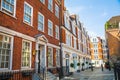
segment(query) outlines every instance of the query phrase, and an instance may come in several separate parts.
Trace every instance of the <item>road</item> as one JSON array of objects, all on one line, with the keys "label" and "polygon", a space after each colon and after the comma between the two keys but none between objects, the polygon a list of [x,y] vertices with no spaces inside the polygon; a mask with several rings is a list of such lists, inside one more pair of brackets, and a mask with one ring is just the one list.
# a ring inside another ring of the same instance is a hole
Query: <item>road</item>
[{"label": "road", "polygon": [[94,68],[94,71],[89,70],[91,69],[83,71],[79,73],[75,72],[72,76],[66,77],[63,79],[61,80],[114,80],[114,75],[113,70],[111,71],[104,69],[104,71],[100,71],[102,70],[100,68],[96,68],[95,70]]}]

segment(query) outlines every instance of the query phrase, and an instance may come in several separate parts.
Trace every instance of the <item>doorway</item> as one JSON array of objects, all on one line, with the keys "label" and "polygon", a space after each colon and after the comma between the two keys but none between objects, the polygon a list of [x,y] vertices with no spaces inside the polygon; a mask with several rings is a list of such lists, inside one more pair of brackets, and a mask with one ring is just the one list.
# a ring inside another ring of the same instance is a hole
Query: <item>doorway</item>
[{"label": "doorway", "polygon": [[69,74],[69,55],[67,54],[65,55],[66,59],[66,74]]},{"label": "doorway", "polygon": [[36,45],[37,50],[36,57],[36,72],[39,73],[40,73],[40,71],[44,69],[46,65],[46,64],[45,60],[46,62],[45,52],[46,48],[45,50],[45,45],[39,44]]}]

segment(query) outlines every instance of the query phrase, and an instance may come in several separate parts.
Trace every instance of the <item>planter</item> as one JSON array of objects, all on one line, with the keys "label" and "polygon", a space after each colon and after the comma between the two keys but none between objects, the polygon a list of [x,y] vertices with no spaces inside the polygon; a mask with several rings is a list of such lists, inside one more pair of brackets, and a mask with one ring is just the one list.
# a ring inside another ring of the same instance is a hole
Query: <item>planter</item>
[{"label": "planter", "polygon": [[0,74],[0,80],[9,80],[12,76],[13,78],[13,74],[6,73],[4,74]]},{"label": "planter", "polygon": [[31,74],[31,72],[22,72],[22,76],[27,77],[25,76],[30,76]]},{"label": "planter", "polygon": [[80,70],[77,70],[77,72],[80,72]]},{"label": "planter", "polygon": [[69,75],[73,75],[73,72],[69,72]]}]

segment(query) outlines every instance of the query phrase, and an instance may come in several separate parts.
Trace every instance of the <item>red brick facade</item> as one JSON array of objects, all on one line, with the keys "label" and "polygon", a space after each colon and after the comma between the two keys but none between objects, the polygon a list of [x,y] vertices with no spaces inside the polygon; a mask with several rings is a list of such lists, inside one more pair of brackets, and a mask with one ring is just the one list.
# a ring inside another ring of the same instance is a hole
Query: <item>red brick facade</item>
[{"label": "red brick facade", "polygon": [[[35,39],[35,35],[41,34],[45,36],[47,38],[48,42],[49,43],[55,46],[58,46],[59,48],[59,43],[60,43],[59,39],[56,39],[55,36],[56,36],[55,31],[55,25],[61,26],[60,25],[60,19],[55,16],[55,5],[56,3],[59,7],[60,9],[60,3],[56,1],[58,0],[53,0],[53,11],[52,13],[49,9],[48,11],[48,0],[45,0],[45,4],[41,3],[40,0],[16,0],[16,12],[15,17],[7,14],[2,11],[0,11],[0,27],[3,27],[10,30],[17,32],[21,34],[23,34]],[[12,69],[15,70],[21,69],[21,61],[22,45],[22,41],[24,38],[18,36],[20,35],[11,35],[14,37],[13,52]],[[33,20],[32,26],[29,25],[23,22],[24,14],[24,2],[26,2],[33,7],[33,16],[32,20]],[[39,31],[38,28],[38,12],[39,12],[44,15],[44,32]],[[31,65],[32,67],[30,68],[35,68],[35,55],[32,55],[34,50],[35,50],[36,44],[36,42],[32,40],[31,40],[27,39],[32,42],[32,48],[31,53],[32,51],[31,58]],[[53,23],[53,36],[49,36],[48,33],[48,20],[51,20]],[[56,49],[57,48],[53,47],[53,66],[56,67]],[[8,34],[10,35],[12,34],[6,33],[4,34]],[[0,0],[0,2],[1,4],[1,0]],[[64,0],[61,1],[64,2]],[[61,4],[64,5],[64,3]],[[4,33],[2,32],[0,32],[0,33]],[[64,41],[65,43],[65,38]],[[47,52],[47,49],[46,50]],[[47,59],[47,56],[46,57]]]}]

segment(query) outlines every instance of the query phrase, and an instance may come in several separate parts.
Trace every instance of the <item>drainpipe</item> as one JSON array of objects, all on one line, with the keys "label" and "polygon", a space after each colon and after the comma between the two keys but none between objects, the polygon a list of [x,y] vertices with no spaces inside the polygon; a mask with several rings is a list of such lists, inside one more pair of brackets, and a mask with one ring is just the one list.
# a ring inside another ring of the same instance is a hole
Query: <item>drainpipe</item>
[{"label": "drainpipe", "polygon": [[[63,73],[63,57],[62,44],[62,36],[60,35],[59,37],[60,41],[60,67],[59,78],[62,78],[64,76]],[[61,28],[63,24],[63,17],[64,13],[63,15],[64,8],[63,10],[64,6],[64,0],[61,0],[60,7],[59,11],[60,11],[59,21],[59,25],[60,29],[59,27],[60,31],[59,29],[61,35],[61,33],[62,33]]]}]

